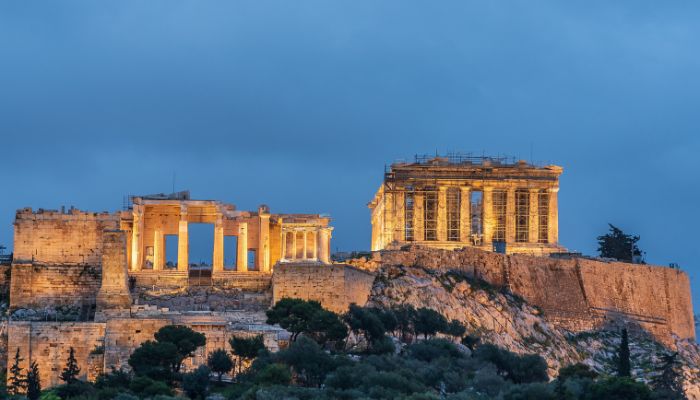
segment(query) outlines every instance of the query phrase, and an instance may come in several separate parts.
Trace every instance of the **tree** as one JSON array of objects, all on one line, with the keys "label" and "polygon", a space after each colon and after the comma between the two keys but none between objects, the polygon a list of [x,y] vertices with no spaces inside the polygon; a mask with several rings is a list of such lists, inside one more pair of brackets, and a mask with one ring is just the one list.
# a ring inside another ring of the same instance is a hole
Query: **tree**
[{"label": "tree", "polygon": [[24,369],[19,366],[23,360],[20,356],[19,348],[17,348],[12,367],[10,369],[10,374],[9,383],[7,389],[8,393],[12,395],[18,395],[23,393],[26,391],[27,383],[22,371]]},{"label": "tree", "polygon": [[616,358],[617,367],[616,370],[618,377],[631,377],[630,351],[629,346],[628,334],[627,329],[623,328],[621,334],[621,341],[618,350]]},{"label": "tree", "polygon": [[680,400],[685,398],[682,385],[682,375],[679,369],[678,352],[674,353],[665,353],[660,356],[661,365],[657,368],[656,367],[657,374],[653,379],[652,377],[651,385],[657,395],[663,394],[663,399],[676,399]]},{"label": "tree", "polygon": [[607,379],[596,382],[590,386],[583,400],[597,400],[601,399],[610,400],[648,400],[651,396],[650,390],[642,383],[636,382],[629,378],[612,377]]},{"label": "tree", "polygon": [[379,313],[375,312],[376,309],[361,307],[354,303],[349,306],[348,311],[343,318],[355,335],[362,335],[368,343],[372,344],[384,338],[386,331],[386,329],[379,316]]},{"label": "tree", "polygon": [[208,355],[207,364],[212,371],[218,375],[218,381],[222,382],[222,375],[231,371],[233,367],[233,362],[227,351],[222,349],[218,349]]},{"label": "tree", "polygon": [[172,366],[174,372],[179,372],[183,361],[186,358],[192,357],[197,348],[206,344],[206,338],[202,333],[196,332],[187,326],[177,325],[169,325],[161,328],[154,334],[155,340],[162,343],[164,342],[171,343],[175,345],[177,353]]},{"label": "tree", "polygon": [[491,344],[483,344],[476,349],[474,354],[477,359],[492,363],[497,368],[498,372],[506,378],[517,384],[540,382],[545,382],[548,380],[547,365],[543,358],[535,354],[528,354],[520,356],[516,354]]},{"label": "tree", "polygon": [[347,327],[336,313],[323,309],[316,312],[309,321],[309,335],[320,344],[324,344],[328,342],[341,342],[347,337],[348,333]]},{"label": "tree", "polygon": [[292,343],[288,348],[281,351],[277,354],[278,359],[292,368],[294,372],[297,382],[305,386],[319,387],[328,373],[332,372],[336,367],[333,357],[327,353],[314,341],[305,337],[300,337],[297,341]]},{"label": "tree", "polygon": [[128,363],[136,375],[149,377],[158,380],[167,380],[171,379],[173,373],[172,366],[177,363],[178,359],[177,349],[174,344],[167,342],[163,343],[149,340],[140,345],[129,357]]},{"label": "tree", "polygon": [[296,341],[299,334],[303,332],[309,332],[309,322],[318,311],[322,309],[320,303],[316,301],[308,301],[299,299],[283,298],[276,303],[272,308],[266,311],[267,319],[267,324],[278,324],[283,328],[292,333],[291,341]]},{"label": "tree", "polygon": [[209,379],[210,371],[208,367],[203,364],[193,371],[184,375],[183,378],[183,389],[188,396],[192,399],[205,399],[209,385]]},{"label": "tree", "polygon": [[610,232],[604,235],[597,237],[599,247],[598,250],[601,257],[607,258],[611,258],[626,262],[633,262],[636,257],[641,257],[642,253],[636,243],[640,240],[640,236],[634,236],[626,234],[620,229],[609,223]]},{"label": "tree", "polygon": [[233,354],[237,356],[239,360],[238,364],[239,374],[242,370],[243,361],[251,361],[258,355],[260,351],[265,349],[264,340],[262,335],[259,335],[249,338],[238,337],[234,336],[229,341]]},{"label": "tree", "polygon": [[414,324],[416,333],[424,335],[424,339],[426,339],[430,336],[434,335],[438,332],[442,332],[446,330],[448,323],[444,316],[434,310],[427,308],[418,308]]},{"label": "tree", "polygon": [[451,336],[455,338],[461,338],[466,332],[466,328],[463,323],[458,320],[453,319],[449,323],[443,333]]},{"label": "tree", "polygon": [[407,305],[401,305],[392,307],[392,311],[396,319],[396,331],[397,329],[402,341],[407,342],[408,335],[415,335],[415,330],[414,323],[417,313],[415,308],[411,304]]},{"label": "tree", "polygon": [[77,361],[75,358],[75,352],[73,347],[70,347],[69,352],[69,356],[67,361],[66,366],[60,375],[60,379],[64,382],[69,385],[75,383],[79,374],[81,370],[78,366]]},{"label": "tree", "polygon": [[41,394],[41,386],[40,382],[39,371],[37,363],[33,361],[30,366],[29,370],[27,374],[27,396],[28,400],[38,400]]}]

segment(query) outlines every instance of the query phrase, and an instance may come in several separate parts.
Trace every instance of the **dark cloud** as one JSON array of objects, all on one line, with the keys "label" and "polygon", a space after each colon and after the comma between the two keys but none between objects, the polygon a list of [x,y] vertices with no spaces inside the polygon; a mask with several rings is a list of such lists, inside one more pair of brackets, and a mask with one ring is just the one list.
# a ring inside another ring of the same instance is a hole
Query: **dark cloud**
[{"label": "dark cloud", "polygon": [[507,154],[564,165],[560,207],[561,240],[566,246],[589,253],[595,252],[595,238],[611,222],[642,236],[642,245],[653,263],[677,262],[691,273],[697,294],[696,200],[700,194],[700,172],[697,104],[700,96],[699,5],[694,2],[512,2],[322,1],[208,1],[170,1],[126,1],[110,4],[87,2],[5,2],[0,5],[0,172],[3,188],[0,198],[0,242],[11,243],[13,210],[25,206],[57,208],[63,203],[96,210],[120,208],[123,194],[170,191],[174,172],[178,189],[190,188],[197,197],[223,199],[251,209],[264,202],[279,211],[328,212],[335,217],[334,245],[344,250],[369,247],[369,219],[366,204],[380,183],[384,164],[419,153],[465,151]]}]

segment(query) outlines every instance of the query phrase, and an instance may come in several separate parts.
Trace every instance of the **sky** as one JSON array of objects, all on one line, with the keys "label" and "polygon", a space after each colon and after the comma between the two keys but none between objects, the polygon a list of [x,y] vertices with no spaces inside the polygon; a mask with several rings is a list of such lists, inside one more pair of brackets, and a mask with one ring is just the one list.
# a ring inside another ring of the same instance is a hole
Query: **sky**
[{"label": "sky", "polygon": [[0,244],[12,245],[14,211],[24,207],[58,209],[63,205],[96,211],[121,209],[125,195],[190,190],[194,198],[223,200],[252,211],[264,202],[275,212],[330,213],[334,224],[333,250],[368,250],[371,224],[367,204],[382,181],[384,165],[419,154],[458,152],[512,156],[540,163],[563,165],[559,196],[560,242],[572,250],[594,255],[597,237],[612,223],[642,238],[639,243],[649,263],[664,265],[675,262],[691,275],[696,310],[700,310],[700,252],[697,245],[700,189],[700,51],[700,3],[689,1],[412,1],[234,1],[125,1],[113,2],[73,1],[56,2],[0,1]]}]

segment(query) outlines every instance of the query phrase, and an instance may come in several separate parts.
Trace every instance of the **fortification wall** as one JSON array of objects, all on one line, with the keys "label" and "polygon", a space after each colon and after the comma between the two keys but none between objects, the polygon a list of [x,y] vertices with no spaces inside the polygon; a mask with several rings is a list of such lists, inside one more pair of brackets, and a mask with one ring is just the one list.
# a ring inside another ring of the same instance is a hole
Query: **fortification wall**
[{"label": "fortification wall", "polygon": [[95,304],[95,298],[101,284],[101,272],[99,267],[88,265],[67,265],[13,264],[12,269],[12,277],[10,287],[10,309],[27,308],[35,309],[46,308],[53,308],[57,306],[91,306]]},{"label": "fortification wall", "polygon": [[84,264],[99,265],[101,261],[102,247],[102,234],[105,229],[119,229],[119,218],[117,214],[84,212],[72,209],[69,213],[41,210],[34,212],[30,208],[17,211],[14,225],[15,229],[14,240],[14,263],[28,263],[33,262],[48,264]]},{"label": "fortification wall", "polygon": [[316,264],[279,264],[275,266],[273,277],[273,303],[285,297],[319,301],[323,307],[336,312],[342,312],[346,311],[350,303],[364,305],[367,301],[374,277],[372,273],[341,264],[324,265]]},{"label": "fortification wall", "polygon": [[601,261],[581,258],[561,259],[520,255],[503,255],[467,247],[456,251],[449,251],[413,246],[404,250],[384,251],[375,254],[372,260],[357,264],[364,268],[373,269],[383,264],[394,265],[416,265],[439,270],[457,269],[497,286],[506,287],[529,302],[542,308],[549,320],[576,331],[589,329],[623,321],[631,322],[650,332],[662,342],[670,343],[671,334],[684,338],[695,338],[692,303],[688,276],[684,272],[664,267]]},{"label": "fortification wall", "polygon": [[18,348],[23,361],[19,364],[26,371],[32,361],[36,361],[39,368],[42,387],[51,387],[62,383],[58,377],[65,366],[69,355],[69,349],[73,347],[76,359],[81,371],[79,375],[79,379],[88,379],[88,365],[91,352],[103,345],[105,330],[105,323],[35,322],[10,322],[8,329],[8,360],[11,364]]}]

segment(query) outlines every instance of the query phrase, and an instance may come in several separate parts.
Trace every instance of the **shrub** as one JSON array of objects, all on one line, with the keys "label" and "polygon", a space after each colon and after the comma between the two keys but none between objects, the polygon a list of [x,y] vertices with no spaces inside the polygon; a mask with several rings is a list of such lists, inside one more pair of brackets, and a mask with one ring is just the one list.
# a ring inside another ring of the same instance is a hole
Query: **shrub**
[{"label": "shrub", "polygon": [[183,375],[183,389],[188,396],[192,399],[204,399],[208,391],[210,370],[207,366],[201,364],[198,368],[191,372]]}]

